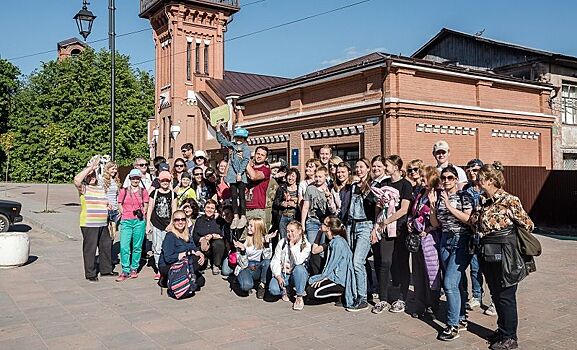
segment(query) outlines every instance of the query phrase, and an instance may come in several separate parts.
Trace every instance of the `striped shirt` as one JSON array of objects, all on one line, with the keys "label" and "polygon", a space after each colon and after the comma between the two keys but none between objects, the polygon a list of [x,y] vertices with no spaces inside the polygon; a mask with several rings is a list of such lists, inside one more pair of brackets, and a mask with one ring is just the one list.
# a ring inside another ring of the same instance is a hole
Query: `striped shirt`
[{"label": "striped shirt", "polygon": [[108,201],[103,187],[99,186],[93,186],[87,185],[83,194],[80,194],[81,209],[80,218],[80,227],[99,227],[106,226],[108,213],[107,206]]}]

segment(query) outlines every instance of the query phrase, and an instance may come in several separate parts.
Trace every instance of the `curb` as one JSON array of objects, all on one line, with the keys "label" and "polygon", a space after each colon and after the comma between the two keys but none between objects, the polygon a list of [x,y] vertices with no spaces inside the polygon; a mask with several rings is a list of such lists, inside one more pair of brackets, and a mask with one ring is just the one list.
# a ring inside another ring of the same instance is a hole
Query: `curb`
[{"label": "curb", "polygon": [[29,222],[30,224],[51,234],[65,239],[74,241],[78,241],[79,239],[67,233],[54,228],[36,219],[35,216],[38,214],[26,210],[26,214],[23,221]]}]

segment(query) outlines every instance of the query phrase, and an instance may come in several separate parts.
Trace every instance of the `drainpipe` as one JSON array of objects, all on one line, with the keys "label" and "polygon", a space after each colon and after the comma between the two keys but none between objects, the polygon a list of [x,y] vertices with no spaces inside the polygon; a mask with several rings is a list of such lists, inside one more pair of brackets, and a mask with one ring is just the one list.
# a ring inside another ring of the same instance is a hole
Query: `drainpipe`
[{"label": "drainpipe", "polygon": [[386,134],[389,124],[385,103],[386,96],[385,85],[386,80],[389,76],[391,70],[392,64],[392,59],[387,59],[385,63],[385,72],[383,78],[382,87],[382,112],[381,133],[382,137],[381,148],[381,155],[384,156],[386,155]]}]

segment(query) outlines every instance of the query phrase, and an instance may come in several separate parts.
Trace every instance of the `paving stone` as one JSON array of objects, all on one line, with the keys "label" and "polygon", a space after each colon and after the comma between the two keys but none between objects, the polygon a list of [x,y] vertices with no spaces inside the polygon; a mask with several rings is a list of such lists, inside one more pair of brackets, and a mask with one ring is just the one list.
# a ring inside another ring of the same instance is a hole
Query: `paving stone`
[{"label": "paving stone", "polygon": [[22,349],[30,350],[43,349],[47,349],[50,347],[44,343],[40,336],[34,335],[28,335],[28,336],[16,338],[5,340],[0,341],[0,349],[5,350],[24,350]]}]

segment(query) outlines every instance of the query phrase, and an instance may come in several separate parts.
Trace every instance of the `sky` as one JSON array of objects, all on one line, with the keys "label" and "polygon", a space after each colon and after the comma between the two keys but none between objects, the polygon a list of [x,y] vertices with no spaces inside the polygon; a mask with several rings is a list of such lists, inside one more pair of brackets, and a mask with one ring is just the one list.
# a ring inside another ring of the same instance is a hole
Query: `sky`
[{"label": "sky", "polygon": [[[287,77],[296,77],[375,51],[409,56],[445,27],[473,34],[484,29],[484,37],[573,56],[577,56],[577,40],[575,36],[574,15],[577,11],[577,1],[561,0],[554,2],[554,7],[543,1],[459,0],[419,1],[415,0],[392,1],[384,0],[370,0],[348,8],[257,34],[235,39],[239,36],[355,3],[362,0],[241,0],[241,9],[234,17],[225,36],[225,69],[229,70]],[[26,75],[41,67],[41,63],[55,59],[57,42],[73,37],[80,37],[73,17],[82,7],[82,0],[26,0],[6,2],[0,14],[0,32],[4,33],[0,42],[0,58],[9,59]],[[116,0],[116,34],[119,35],[145,29],[141,32],[116,38],[116,47],[119,52],[130,56],[135,68],[153,72],[154,62],[138,63],[155,58],[149,21],[138,17],[140,1],[136,0]],[[103,40],[89,45],[97,49],[108,47],[108,0],[91,0],[89,8],[97,17],[88,41]],[[50,52],[24,58],[19,57],[45,51]]]}]

